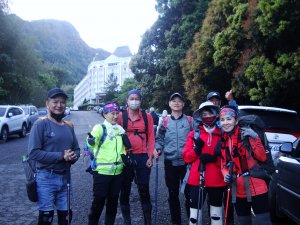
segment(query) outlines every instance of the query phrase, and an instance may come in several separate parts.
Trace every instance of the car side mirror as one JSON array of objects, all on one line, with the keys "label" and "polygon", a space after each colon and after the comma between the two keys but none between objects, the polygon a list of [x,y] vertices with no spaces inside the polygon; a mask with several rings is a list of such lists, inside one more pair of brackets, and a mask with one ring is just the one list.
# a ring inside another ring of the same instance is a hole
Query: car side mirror
[{"label": "car side mirror", "polygon": [[279,148],[279,151],[286,154],[291,154],[293,150],[293,144],[290,142],[285,142],[287,143],[283,143]]},{"label": "car side mirror", "polygon": [[8,118],[12,117],[13,115],[14,114],[10,112],[9,114],[8,112]]}]

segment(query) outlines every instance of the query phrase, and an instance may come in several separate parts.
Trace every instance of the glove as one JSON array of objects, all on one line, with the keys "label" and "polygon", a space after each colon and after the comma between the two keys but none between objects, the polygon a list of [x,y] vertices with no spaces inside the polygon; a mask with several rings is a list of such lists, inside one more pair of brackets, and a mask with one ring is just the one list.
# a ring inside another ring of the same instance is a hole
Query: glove
[{"label": "glove", "polygon": [[234,176],[230,175],[230,173],[227,173],[224,178],[224,182],[228,183],[228,184],[232,183],[233,179],[233,177]]},{"label": "glove", "polygon": [[158,129],[158,133],[162,135],[164,135],[166,131],[166,127],[162,125],[160,125]]},{"label": "glove", "polygon": [[201,162],[205,164],[211,162],[215,162],[217,161],[217,157],[213,155],[207,154],[201,154],[200,159]]},{"label": "glove", "polygon": [[241,128],[242,133],[241,131],[241,134],[244,136],[249,136],[253,138],[254,139],[256,139],[258,135],[253,129],[246,127],[245,127]]},{"label": "glove", "polygon": [[94,146],[95,144],[95,139],[89,132],[88,134],[88,139],[87,140],[89,145]]},{"label": "glove", "polygon": [[200,156],[203,146],[204,146],[204,142],[199,136],[197,139],[193,138],[194,142],[194,150],[198,156],[199,154]]},{"label": "glove", "polygon": [[136,167],[136,163],[135,160],[132,159],[129,154],[121,154],[121,156],[122,160],[125,165],[125,166],[129,167],[134,168],[135,165]]}]

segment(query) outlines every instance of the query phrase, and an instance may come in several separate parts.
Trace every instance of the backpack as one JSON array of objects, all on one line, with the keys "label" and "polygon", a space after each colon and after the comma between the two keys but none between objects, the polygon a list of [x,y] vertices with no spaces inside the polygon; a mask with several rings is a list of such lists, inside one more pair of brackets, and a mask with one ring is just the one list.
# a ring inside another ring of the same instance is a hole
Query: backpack
[{"label": "backpack", "polygon": [[[145,132],[138,132],[136,131],[137,134],[144,133],[146,133],[146,140],[148,144],[148,123],[147,112],[146,114],[145,110],[140,111],[142,112],[142,116],[145,124]],[[122,112],[123,128],[127,133],[128,121],[128,114],[127,110],[125,110]]]},{"label": "backpack", "polygon": [[159,119],[158,115],[154,112],[151,112],[151,117],[152,115],[154,125],[158,125]]},{"label": "backpack", "polygon": [[[189,124],[190,128],[190,130],[193,130],[193,123],[192,125],[193,121],[191,116],[185,116]],[[168,117],[164,118],[163,122],[163,126],[166,128],[168,124],[168,122],[170,118],[170,116],[166,116]]]},{"label": "backpack", "polygon": [[[255,177],[260,178],[265,180],[267,184],[270,182],[272,174],[275,172],[275,168],[272,156],[264,130],[265,130],[265,125],[263,121],[256,115],[247,115],[245,116],[241,116],[239,119],[239,127],[243,128],[244,127],[249,127],[255,131],[257,133],[261,140],[266,152],[266,160],[265,162],[261,162],[257,161],[258,166],[251,168],[249,172],[252,177]],[[250,145],[249,138],[249,137],[241,137],[244,145],[246,149],[248,149],[251,153],[252,149]]]},{"label": "backpack", "polygon": [[37,202],[38,200],[37,190],[36,177],[36,171],[37,173],[36,165],[36,161],[29,158],[28,155],[23,155],[22,162],[23,167],[25,172],[26,180],[26,188],[28,199],[33,202]]},{"label": "backpack", "polygon": [[[99,141],[98,147],[95,155],[94,155],[92,150],[88,148],[87,143],[85,143],[84,152],[84,161],[85,165],[88,165],[85,171],[91,173],[89,174],[93,174],[93,172],[96,168],[97,167],[96,160],[97,157],[102,144],[103,144],[107,136],[107,130],[105,125],[101,124],[103,131],[102,135]],[[86,159],[88,155],[89,157],[90,158]]]}]

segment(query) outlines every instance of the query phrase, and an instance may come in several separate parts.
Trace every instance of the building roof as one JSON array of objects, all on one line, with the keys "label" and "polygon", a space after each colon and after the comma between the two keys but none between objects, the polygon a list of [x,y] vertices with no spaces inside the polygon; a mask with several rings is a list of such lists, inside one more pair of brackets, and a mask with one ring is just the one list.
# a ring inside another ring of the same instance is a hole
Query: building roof
[{"label": "building roof", "polygon": [[132,54],[128,46],[119,46],[121,47],[117,47],[113,53],[113,55],[117,56],[118,57],[128,57],[132,56]]}]

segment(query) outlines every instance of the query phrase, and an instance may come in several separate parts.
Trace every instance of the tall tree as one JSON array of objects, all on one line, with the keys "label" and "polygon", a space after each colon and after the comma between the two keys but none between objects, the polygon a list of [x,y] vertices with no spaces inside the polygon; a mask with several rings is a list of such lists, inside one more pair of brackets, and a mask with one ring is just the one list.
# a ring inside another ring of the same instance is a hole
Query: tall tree
[{"label": "tall tree", "polygon": [[112,73],[108,75],[108,78],[106,82],[105,80],[105,94],[106,94],[104,98],[105,101],[110,101],[116,98],[118,91],[117,89],[119,85],[118,86],[117,80],[118,80],[117,76],[116,76]]},{"label": "tall tree", "polygon": [[153,105],[161,110],[167,107],[168,99],[169,95],[174,91],[184,93],[184,82],[180,68],[179,61],[184,58],[187,50],[191,45],[195,32],[199,30],[207,7],[207,1],[187,0],[177,1],[179,0],[157,0],[156,8],[159,14],[157,21],[153,25],[143,36],[137,55],[134,56],[131,63],[131,69],[136,75],[136,79],[141,83],[143,95],[143,100],[147,106]]}]

